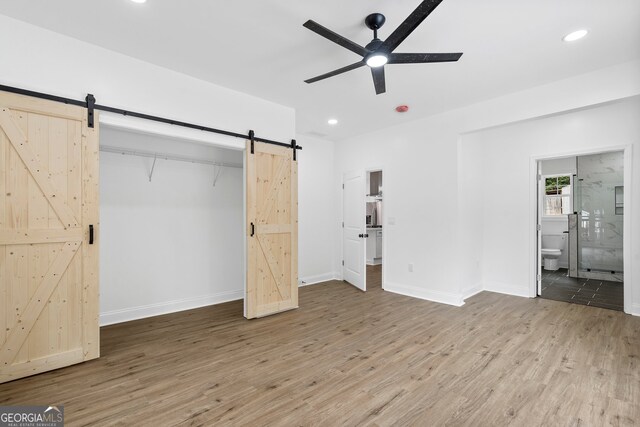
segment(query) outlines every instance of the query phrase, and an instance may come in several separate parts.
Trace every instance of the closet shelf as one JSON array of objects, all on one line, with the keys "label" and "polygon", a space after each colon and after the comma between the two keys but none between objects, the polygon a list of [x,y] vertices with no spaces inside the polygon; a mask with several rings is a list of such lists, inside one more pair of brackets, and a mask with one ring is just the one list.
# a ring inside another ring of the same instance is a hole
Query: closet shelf
[{"label": "closet shelf", "polygon": [[135,150],[120,147],[108,146],[100,146],[100,151],[105,152],[126,155],[130,155],[158,159],[179,161],[224,167],[237,168],[242,168],[243,164],[195,158],[165,153],[161,153],[149,151]]}]

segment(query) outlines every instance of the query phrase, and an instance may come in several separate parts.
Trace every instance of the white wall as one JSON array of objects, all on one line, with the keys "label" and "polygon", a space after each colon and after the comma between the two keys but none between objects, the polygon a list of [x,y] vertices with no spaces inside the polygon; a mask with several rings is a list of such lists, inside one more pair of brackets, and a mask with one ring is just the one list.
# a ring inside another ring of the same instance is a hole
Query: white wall
[{"label": "white wall", "polygon": [[[532,158],[585,150],[615,150],[628,145],[633,146],[632,172],[635,177],[640,169],[640,97],[636,97],[557,115],[539,120],[532,120],[465,135],[462,142],[462,150],[480,151],[484,167],[482,174],[474,179],[461,182],[466,191],[482,193],[484,219],[483,224],[485,235],[483,242],[483,278],[485,289],[526,296],[530,295],[532,249],[535,245],[531,226],[534,220],[530,210],[532,195],[529,190],[532,177]],[[632,288],[632,301],[624,301],[627,311],[640,314],[640,285],[636,278],[640,276],[640,229],[633,226],[630,245],[632,265],[625,265],[625,282],[629,281]],[[504,193],[491,191],[485,183],[500,180],[506,176],[510,178],[504,181]],[[640,197],[640,185],[633,185],[631,211],[638,209]]]},{"label": "white wall", "polygon": [[[295,136],[295,114],[294,109],[219,86],[62,35],[0,15],[0,68],[2,72],[0,83],[77,99],[84,99],[87,93],[96,95],[97,103],[243,133],[253,129],[257,136],[287,142]],[[244,147],[244,140],[215,135],[206,135],[218,144],[240,148]],[[187,135],[202,134],[202,132],[171,128]]]},{"label": "white wall", "polygon": [[[484,257],[484,248],[482,244],[485,238],[484,223],[483,194],[472,188],[458,185],[458,215],[457,219],[458,229],[456,245],[458,249],[456,255],[458,278],[461,294],[461,298],[466,298],[483,289],[482,273],[482,264]],[[458,183],[465,182],[473,182],[481,178],[485,167],[482,152],[482,147],[478,145],[471,145],[464,150],[458,149]]]},{"label": "white wall", "polygon": [[[335,203],[338,208],[334,223],[341,237],[342,206],[341,187],[343,174],[350,171],[383,168],[385,213],[384,234],[384,285],[385,289],[443,302],[461,304],[455,268],[451,269],[451,259],[455,256],[456,242],[455,221],[449,221],[457,212],[456,170],[457,166],[456,144],[449,141],[443,128],[425,126],[421,123],[414,122],[400,128],[391,128],[336,144],[336,190]],[[342,245],[338,237],[335,250],[338,255],[336,265],[340,265],[342,258]],[[414,264],[414,272],[408,272],[408,263]],[[437,152],[437,160],[431,156]],[[394,225],[389,222],[390,218],[394,220]]]},{"label": "white wall", "polygon": [[340,275],[336,272],[333,245],[335,240],[333,188],[333,178],[334,142],[310,137],[302,136],[297,141],[303,148],[298,154],[298,165],[299,241],[299,278],[305,285],[317,283],[333,279]]},{"label": "white wall", "polygon": [[[521,295],[529,295],[525,288],[495,285],[504,282],[497,277],[498,266],[504,270],[504,277],[521,279],[529,274],[528,253],[505,263],[505,255],[514,251],[510,246],[485,244],[490,241],[503,242],[504,235],[526,246],[529,236],[527,211],[519,215],[526,218],[522,221],[510,210],[487,213],[481,203],[483,198],[469,182],[487,184],[482,178],[482,171],[491,169],[496,174],[491,178],[498,179],[502,164],[483,154],[483,149],[467,144],[465,135],[475,131],[528,120],[542,121],[552,115],[640,94],[640,61],[633,61],[502,97],[336,143],[335,203],[338,208],[333,222],[338,231],[341,219],[341,183],[344,172],[371,167],[383,167],[385,176],[385,215],[396,219],[396,225],[385,224],[385,260],[384,281],[386,290],[456,305],[462,305],[464,298],[492,283],[490,289]],[[513,137],[509,144],[503,144],[499,158],[502,162],[520,158],[526,150]],[[506,188],[506,192],[519,191],[529,195],[529,181],[517,173]],[[550,141],[540,140],[539,147],[551,154],[561,155]],[[342,256],[339,233],[334,247],[337,266]],[[640,290],[634,296],[640,313]],[[407,263],[414,263],[414,273],[408,273]],[[528,174],[530,166],[527,162],[521,173]],[[631,125],[624,123],[627,131]]]},{"label": "white wall", "polygon": [[[109,324],[243,298],[243,168],[214,169],[214,166],[158,159],[150,183],[148,178],[154,159],[102,152],[100,156],[100,302],[101,324]],[[103,127],[101,131],[101,145],[113,146],[242,164],[242,152],[223,149]],[[213,183],[216,171],[221,170],[214,188]]]}]

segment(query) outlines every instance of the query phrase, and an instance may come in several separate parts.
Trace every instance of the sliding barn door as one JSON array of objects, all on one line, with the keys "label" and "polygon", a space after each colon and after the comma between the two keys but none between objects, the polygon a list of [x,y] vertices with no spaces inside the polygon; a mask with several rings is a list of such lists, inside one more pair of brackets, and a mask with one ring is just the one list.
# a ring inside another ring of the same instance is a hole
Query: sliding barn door
[{"label": "sliding barn door", "polygon": [[0,383],[99,357],[98,290],[98,246],[89,243],[89,227],[93,226],[96,239],[98,228],[98,128],[88,128],[86,110],[79,107],[0,92]]},{"label": "sliding barn door", "polygon": [[297,195],[297,163],[293,158],[293,149],[255,142],[252,154],[250,141],[247,147],[246,177],[247,200],[247,284],[245,306],[245,314],[247,318],[254,318],[268,315],[298,307],[298,277],[297,230],[298,226]]}]

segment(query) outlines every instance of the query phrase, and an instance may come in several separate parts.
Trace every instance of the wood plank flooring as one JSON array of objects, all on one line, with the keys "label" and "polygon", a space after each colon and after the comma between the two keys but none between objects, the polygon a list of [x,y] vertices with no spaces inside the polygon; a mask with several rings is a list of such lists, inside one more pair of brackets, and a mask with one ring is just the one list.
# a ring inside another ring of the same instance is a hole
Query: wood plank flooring
[{"label": "wood plank flooring", "polygon": [[472,297],[460,309],[385,292],[373,283],[376,274],[371,274],[371,288],[366,294],[340,281],[300,288],[300,309],[261,319],[245,321],[240,301],[102,328],[101,358],[79,365],[0,385],[0,405],[37,404],[64,404],[67,425],[127,425],[146,426],[185,425],[427,425],[520,426],[637,425],[640,421],[640,319],[614,311],[541,299],[529,299],[484,292]]}]

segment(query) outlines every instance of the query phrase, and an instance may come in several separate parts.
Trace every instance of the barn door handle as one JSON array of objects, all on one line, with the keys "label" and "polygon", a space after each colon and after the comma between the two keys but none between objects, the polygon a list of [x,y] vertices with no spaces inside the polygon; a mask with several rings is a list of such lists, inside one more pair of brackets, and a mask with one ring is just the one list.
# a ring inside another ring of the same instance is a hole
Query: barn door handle
[{"label": "barn door handle", "polygon": [[255,233],[255,226],[253,222],[251,222],[250,225],[250,230],[251,228],[250,235],[252,237],[253,237]]},{"label": "barn door handle", "polygon": [[89,227],[89,243],[91,246],[94,242],[94,228],[93,224],[90,224]]}]

